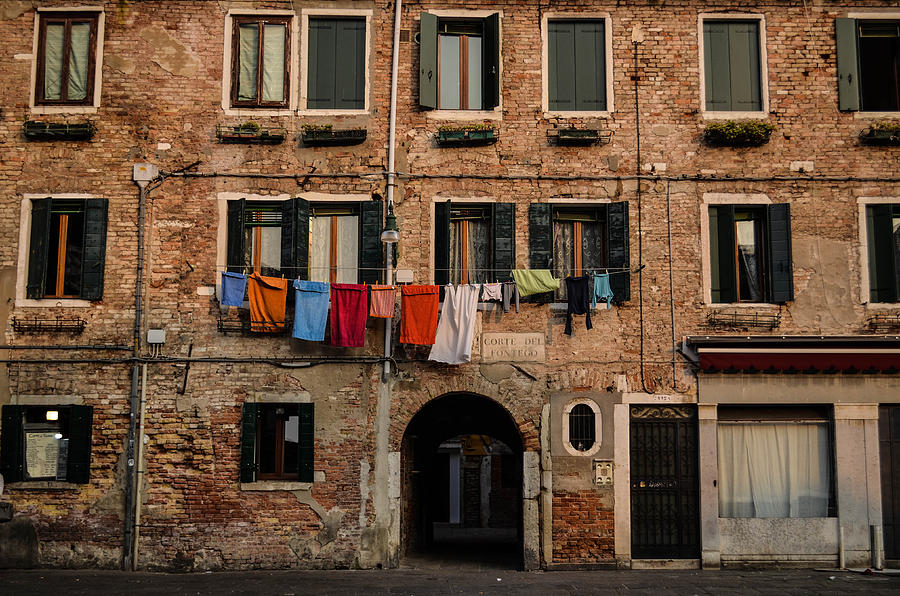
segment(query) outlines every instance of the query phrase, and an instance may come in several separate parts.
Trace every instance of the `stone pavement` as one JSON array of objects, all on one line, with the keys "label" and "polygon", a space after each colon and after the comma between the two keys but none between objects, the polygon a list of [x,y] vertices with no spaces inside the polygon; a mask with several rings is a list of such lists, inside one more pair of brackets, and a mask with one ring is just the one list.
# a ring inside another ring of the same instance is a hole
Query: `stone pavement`
[{"label": "stone pavement", "polygon": [[264,571],[176,574],[82,570],[0,570],[0,594],[6,596],[35,594],[61,596],[88,594],[124,594],[131,596],[164,594],[168,596],[207,594],[260,594],[283,595],[318,594],[389,594],[418,595],[469,594],[473,595],[538,594],[545,596],[561,594],[685,594],[689,595],[768,594],[839,594],[900,595],[900,575],[865,575],[857,573],[802,570],[750,571],[634,571],[530,572],[433,568],[380,571]]}]

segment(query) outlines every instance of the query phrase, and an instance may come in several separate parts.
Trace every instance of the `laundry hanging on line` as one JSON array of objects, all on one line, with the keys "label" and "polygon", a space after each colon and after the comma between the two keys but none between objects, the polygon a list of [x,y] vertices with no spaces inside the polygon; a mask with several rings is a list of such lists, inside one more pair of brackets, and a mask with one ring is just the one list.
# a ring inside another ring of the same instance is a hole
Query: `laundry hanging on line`
[{"label": "laundry hanging on line", "polygon": [[446,285],[444,298],[434,344],[428,357],[429,360],[441,362],[448,364],[459,364],[471,361],[471,356],[479,293],[479,286],[466,284],[457,286]]},{"label": "laundry hanging on line", "polygon": [[296,280],[292,283],[295,290],[295,311],[293,325],[293,338],[309,341],[324,341],[325,331],[328,318],[330,299],[330,284],[325,282],[318,282],[303,280]]},{"label": "laundry hanging on line", "polygon": [[510,311],[511,301],[514,301],[515,307],[515,312],[519,313],[519,303],[520,297],[517,284],[512,280],[502,284],[502,304],[503,312],[507,313]]},{"label": "laundry hanging on line", "polygon": [[288,280],[280,278],[263,276],[258,273],[254,273],[248,277],[248,290],[251,324],[251,330],[256,332],[269,333],[284,331]]},{"label": "laundry hanging on line", "polygon": [[564,333],[567,335],[572,335],[572,319],[573,315],[586,314],[586,327],[588,330],[592,329],[591,314],[591,301],[593,294],[593,281],[591,276],[582,276],[574,277],[570,276],[565,279],[568,305],[567,308],[566,320]]},{"label": "laundry hanging on line", "polygon": [[391,285],[372,285],[370,288],[370,296],[369,300],[370,304],[369,316],[376,318],[393,318],[396,304],[396,287]]},{"label": "laundry hanging on line", "polygon": [[243,274],[223,271],[221,279],[221,294],[220,305],[227,306],[242,307],[247,285],[247,276]]},{"label": "laundry hanging on line", "polygon": [[367,286],[363,284],[343,284],[333,283],[331,287],[331,308],[330,321],[331,341],[332,345],[342,347],[364,347],[365,337],[367,306]]},{"label": "laundry hanging on line", "polygon": [[500,283],[486,283],[482,285],[482,292],[481,301],[502,301],[502,292]]},{"label": "laundry hanging on line", "polygon": [[608,274],[595,274],[593,282],[593,290],[591,302],[591,307],[595,308],[598,302],[606,302],[607,310],[611,308],[614,297],[610,284]]},{"label": "laundry hanging on line", "polygon": [[512,275],[522,298],[535,294],[549,292],[558,290],[560,286],[560,280],[553,277],[549,270],[528,270],[518,269],[512,271]]},{"label": "laundry hanging on line", "polygon": [[420,345],[434,345],[438,319],[439,287],[434,285],[403,285],[401,289],[401,300],[400,343],[404,343]]}]

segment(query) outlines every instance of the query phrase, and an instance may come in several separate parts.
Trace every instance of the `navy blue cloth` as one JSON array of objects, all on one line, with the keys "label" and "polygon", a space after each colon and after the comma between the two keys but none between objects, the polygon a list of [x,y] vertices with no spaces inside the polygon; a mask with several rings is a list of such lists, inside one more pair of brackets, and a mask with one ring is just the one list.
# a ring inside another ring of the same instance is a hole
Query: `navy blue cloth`
[{"label": "navy blue cloth", "polygon": [[295,280],[293,284],[295,291],[295,308],[293,330],[293,337],[309,341],[324,341],[325,329],[327,324],[330,299],[330,283],[301,280]]},{"label": "navy blue cloth", "polygon": [[221,285],[221,304],[224,306],[230,306],[241,307],[243,303],[247,284],[247,276],[239,273],[226,272],[222,272]]},{"label": "navy blue cloth", "polygon": [[591,298],[593,294],[593,282],[590,276],[570,277],[565,278],[568,304],[564,334],[568,335],[572,335],[572,315],[586,314],[586,327],[589,331],[592,327],[590,308]]}]

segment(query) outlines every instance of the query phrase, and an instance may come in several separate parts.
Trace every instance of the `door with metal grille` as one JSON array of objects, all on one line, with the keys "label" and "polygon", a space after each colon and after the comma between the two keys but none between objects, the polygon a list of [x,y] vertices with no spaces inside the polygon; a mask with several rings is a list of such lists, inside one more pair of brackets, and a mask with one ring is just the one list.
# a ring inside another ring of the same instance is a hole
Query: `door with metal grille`
[{"label": "door with metal grille", "polygon": [[689,406],[632,406],[630,429],[632,557],[636,559],[647,558],[700,558],[698,458],[698,432],[696,408]]},{"label": "door with metal grille", "polygon": [[883,534],[885,554],[886,559],[900,559],[900,406],[881,406],[879,410],[879,434],[882,498]]}]

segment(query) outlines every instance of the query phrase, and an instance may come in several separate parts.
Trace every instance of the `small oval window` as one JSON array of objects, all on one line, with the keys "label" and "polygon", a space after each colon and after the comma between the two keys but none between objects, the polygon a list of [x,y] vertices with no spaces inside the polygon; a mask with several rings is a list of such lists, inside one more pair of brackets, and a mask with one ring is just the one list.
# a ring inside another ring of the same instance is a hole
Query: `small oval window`
[{"label": "small oval window", "polygon": [[596,440],[595,429],[595,415],[593,409],[587,405],[582,403],[574,406],[569,413],[569,442],[574,449],[584,452],[589,450],[594,444]]}]

